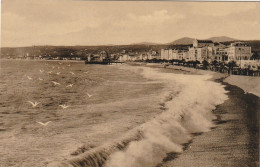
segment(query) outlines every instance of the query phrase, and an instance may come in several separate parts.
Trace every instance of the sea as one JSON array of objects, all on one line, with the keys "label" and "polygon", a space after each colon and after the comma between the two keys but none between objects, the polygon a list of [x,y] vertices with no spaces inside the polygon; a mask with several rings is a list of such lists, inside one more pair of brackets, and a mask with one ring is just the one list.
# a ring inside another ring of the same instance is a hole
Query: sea
[{"label": "sea", "polygon": [[210,131],[215,125],[212,121],[217,118],[212,112],[216,106],[228,99],[223,85],[209,80],[211,75],[191,75],[187,73],[170,71],[165,69],[140,66],[132,66],[124,64],[102,65],[87,65],[79,61],[51,61],[29,60],[1,60],[0,75],[0,167],[26,167],[30,166],[39,167],[73,166],[110,167],[154,167],[161,163],[168,153],[182,153],[186,143],[191,142],[193,134]]}]

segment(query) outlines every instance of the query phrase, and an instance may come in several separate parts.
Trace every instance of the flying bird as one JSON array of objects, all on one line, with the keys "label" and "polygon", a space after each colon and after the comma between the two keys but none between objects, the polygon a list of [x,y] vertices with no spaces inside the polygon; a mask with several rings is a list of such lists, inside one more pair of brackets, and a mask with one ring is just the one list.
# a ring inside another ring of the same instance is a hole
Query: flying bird
[{"label": "flying bird", "polygon": [[58,75],[60,75],[60,72],[55,73]]},{"label": "flying bird", "polygon": [[40,72],[43,73],[44,71],[45,70],[41,70],[40,68]]},{"label": "flying bird", "polygon": [[59,62],[57,62],[61,65],[63,63]]},{"label": "flying bird", "polygon": [[38,78],[41,82],[43,79],[39,77],[40,78]]},{"label": "flying bird", "polygon": [[69,64],[66,66],[70,67],[72,65]]},{"label": "flying bird", "polygon": [[53,71],[49,71],[48,74],[51,74],[52,72]]},{"label": "flying bird", "polygon": [[75,75],[75,73],[73,72],[69,72],[73,75]]},{"label": "flying bird", "polygon": [[92,97],[94,95],[91,95],[87,93],[88,97]]},{"label": "flying bird", "polygon": [[41,103],[39,102],[35,102],[33,103],[32,101],[28,101],[32,106],[34,108],[39,104]]},{"label": "flying bird", "polygon": [[41,125],[46,126],[51,122],[53,121],[49,121],[45,123],[36,121],[38,123]]},{"label": "flying bird", "polygon": [[62,104],[64,105],[58,105],[63,108],[61,109],[65,109],[69,107],[68,105]]},{"label": "flying bird", "polygon": [[30,80],[32,80],[32,78],[28,76],[26,77]]},{"label": "flying bird", "polygon": [[59,83],[54,81],[50,81],[55,85],[62,85]]},{"label": "flying bird", "polygon": [[70,84],[65,87],[72,87],[73,85],[74,84]]},{"label": "flying bird", "polygon": [[90,73],[88,71],[83,73],[86,73],[84,74]]}]

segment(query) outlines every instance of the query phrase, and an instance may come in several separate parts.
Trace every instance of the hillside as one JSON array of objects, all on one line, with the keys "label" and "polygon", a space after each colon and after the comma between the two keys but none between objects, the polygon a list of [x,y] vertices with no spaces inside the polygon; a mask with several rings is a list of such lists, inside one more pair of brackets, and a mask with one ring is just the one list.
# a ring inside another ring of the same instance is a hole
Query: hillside
[{"label": "hillside", "polygon": [[195,38],[184,37],[179,39],[178,39],[172,42],[168,43],[170,45],[189,45],[193,43],[194,39]]},{"label": "hillside", "polygon": [[[195,38],[185,37],[178,39],[170,43],[167,44],[171,45],[188,45],[192,44]],[[214,42],[219,42],[234,41],[238,39],[231,38],[226,36],[222,36],[218,37],[212,37],[205,40],[212,40]]]},{"label": "hillside", "polygon": [[238,40],[236,39],[225,36],[221,36],[219,37],[213,37],[206,39],[208,40],[212,40],[214,42],[220,42],[233,41]]},{"label": "hillside", "polygon": [[158,43],[146,42],[141,42],[139,43],[133,43],[129,45],[162,45]]}]

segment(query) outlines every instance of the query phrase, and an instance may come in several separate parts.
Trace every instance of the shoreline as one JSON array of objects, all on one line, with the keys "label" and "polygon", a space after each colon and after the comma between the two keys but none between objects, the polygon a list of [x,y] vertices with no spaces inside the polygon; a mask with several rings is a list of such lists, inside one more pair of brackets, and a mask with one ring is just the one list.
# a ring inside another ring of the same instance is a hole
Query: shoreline
[{"label": "shoreline", "polygon": [[[67,161],[63,161],[63,166],[65,166],[69,164],[71,164],[74,166],[87,166],[93,161],[91,158],[91,156],[99,156],[99,154],[102,158],[104,153],[105,157],[103,158],[107,159],[107,156],[109,156],[107,163],[108,163],[108,167],[110,164],[111,166],[115,165],[119,166],[117,165],[125,166],[114,160],[113,159],[117,159],[117,155],[119,155],[115,152],[122,151],[121,153],[122,156],[123,154],[126,159],[132,157],[127,154],[131,154],[131,149],[129,151],[129,148],[131,148],[138,146],[137,148],[141,147],[145,147],[141,144],[144,144],[144,140],[148,145],[153,143],[154,142],[149,142],[148,137],[143,137],[142,140],[136,140],[138,141],[132,140],[131,139],[131,144],[129,144],[125,143],[127,144],[121,147],[119,150],[114,152],[112,149],[111,152],[107,148],[104,150],[108,150],[108,152],[104,152],[102,151],[103,149],[100,151],[91,150],[84,153],[80,155],[76,158],[76,157]],[[199,130],[198,132],[202,131],[206,131],[212,126],[206,123],[208,122],[206,120],[203,121],[206,121],[204,125],[198,125],[194,122],[195,129],[192,128],[194,127],[188,127],[189,125],[190,124],[185,125],[187,126],[186,128],[190,128],[191,132],[187,137],[187,134],[186,133],[180,134],[176,136],[174,134],[175,141],[176,139],[177,144],[180,144],[179,151],[182,152],[181,145],[186,142],[191,142],[190,139],[191,136],[195,136],[200,134],[202,133],[192,133],[192,131],[197,132],[195,131]],[[162,69],[158,71],[157,75],[156,75],[151,74],[151,77],[154,79],[160,79],[167,78],[166,80],[168,83],[169,84],[173,84],[176,82],[168,82],[169,81],[173,81],[178,80],[179,75],[175,75],[167,74],[168,71],[164,71],[170,69],[166,69],[162,68]],[[145,122],[147,128],[154,125],[154,126],[157,126],[157,122],[160,121],[161,116],[163,118],[167,115],[167,112],[164,112],[163,116],[158,115],[158,119],[153,119],[153,121],[151,121]],[[190,119],[190,122],[193,122],[194,120],[195,119],[191,119],[187,116],[186,118],[185,113],[183,118],[187,121],[186,122]],[[96,159],[94,163],[98,163],[102,166],[104,162],[103,160],[99,161],[96,162]],[[161,72],[166,74],[161,78],[158,76],[156,76]],[[194,76],[196,75],[190,77],[194,79],[194,82],[201,83],[197,81],[199,80],[196,80],[197,76]],[[192,85],[191,83],[187,83],[188,88],[185,89],[186,91],[191,89],[189,89]],[[188,99],[188,95],[184,94],[183,93],[184,96],[179,97],[179,100],[181,100],[181,97]],[[167,118],[171,118],[171,116],[175,117],[169,113],[173,111],[174,110],[176,109],[172,108],[172,111],[171,110],[168,114],[169,117]],[[189,80],[188,77],[190,76],[186,76],[185,75],[184,80],[178,82],[183,83],[185,79],[185,77],[187,81]],[[166,131],[162,129],[162,136],[158,135],[162,138],[166,137],[167,139],[167,136],[163,136],[164,132],[163,134],[163,131]],[[147,161],[147,163],[155,163],[152,165],[158,165],[156,164],[161,162],[151,162]],[[197,108],[199,111],[200,113],[200,110],[204,110],[202,112],[206,110],[207,110],[200,106],[202,108]],[[186,114],[188,114],[192,109],[187,108]],[[210,78],[208,77],[198,76],[199,79],[200,77],[199,81],[201,80],[201,77],[207,79],[205,78]],[[178,103],[179,102],[172,102],[174,103],[168,105],[172,106]],[[147,72],[146,70],[146,75],[150,75],[149,70],[150,72],[149,68]],[[172,126],[177,128],[178,130],[178,126],[174,123]],[[218,89],[220,85],[214,88],[217,88],[216,90],[222,90],[223,88]],[[201,99],[196,94],[195,97],[195,99]],[[215,107],[210,106],[207,104],[208,107],[212,109]],[[172,76],[176,79],[173,79],[173,80],[168,77]],[[218,103],[213,102],[215,103],[208,102],[213,105],[214,105]],[[149,150],[148,150],[148,154],[151,154],[149,153],[153,154],[155,152],[149,152]],[[207,91],[203,93],[202,94],[208,95]],[[170,120],[168,120],[170,124],[169,125],[170,127],[172,121]],[[147,134],[143,130],[141,134]],[[162,158],[161,155],[158,157],[161,157],[163,161],[163,159],[165,155],[164,154]],[[181,141],[180,137],[181,138],[186,140],[185,141]],[[209,92],[211,92],[210,87],[208,87]],[[133,164],[138,163],[139,163],[139,161],[137,162],[133,162]],[[149,165],[147,164],[145,165],[140,162],[143,166]],[[201,88],[197,88],[196,90],[201,90]],[[187,147],[188,147],[188,144],[183,144]],[[163,119],[166,124],[167,124],[167,121]],[[153,147],[151,148],[158,149],[157,147]],[[145,158],[143,163],[146,163],[146,162]],[[139,70],[133,70],[137,72]],[[214,87],[214,85],[208,84]],[[172,71],[170,71],[168,72],[172,73]],[[147,151],[146,153],[143,153],[147,155]],[[146,157],[143,155],[141,156],[143,157]],[[160,126],[157,128],[160,129]],[[176,148],[172,148],[173,150]],[[211,93],[215,94],[214,92]],[[144,126],[143,124],[141,127]],[[119,161],[122,163],[124,162]],[[194,98],[194,97],[192,98],[193,100]],[[197,104],[195,103],[194,103],[195,105]],[[177,124],[179,123],[177,122],[176,122]],[[168,144],[166,143],[165,143],[166,145]],[[140,150],[141,152],[143,151],[141,150]],[[138,153],[137,157],[139,155]],[[143,159],[140,157],[139,157],[139,158]],[[112,153],[109,155],[108,154]],[[163,154],[165,153],[160,153]],[[102,157],[101,155],[102,153]]]},{"label": "shoreline", "polygon": [[204,166],[211,167],[232,166],[236,167],[253,166],[259,166],[259,118],[260,102],[260,98],[254,92],[246,93],[249,92],[241,88],[246,87],[241,82],[230,84],[233,80],[228,80],[230,76],[222,73],[218,73],[210,71],[198,70],[190,68],[177,66],[171,66],[166,68],[184,72],[193,75],[210,75],[214,76],[210,80],[220,83],[225,86],[225,88],[228,92],[229,99],[222,104],[218,105],[215,110],[211,111],[217,116],[217,119],[212,121],[217,125],[211,131],[194,135],[192,141],[189,142],[183,145],[184,149],[184,152],[180,154],[174,153],[168,153],[164,160],[156,167],[169,167],[173,166],[180,167]]},{"label": "shoreline", "polygon": [[[230,75],[225,73],[221,73],[207,70],[204,70],[191,68],[180,66],[170,65],[165,68],[166,69],[171,69],[177,71],[178,71],[181,73],[193,75],[212,75],[211,81],[215,81],[221,79],[223,79],[223,82],[236,86],[240,88],[245,92],[243,93],[251,93],[259,97],[260,97],[260,77],[248,76],[234,75]],[[163,65],[164,64],[149,64],[143,66],[154,68],[164,68]]]},{"label": "shoreline", "polygon": [[[167,153],[167,155],[162,162],[155,167],[195,167],[199,166],[216,167],[229,166],[234,167],[255,166],[259,166],[259,132],[260,122],[259,120],[260,116],[258,111],[260,111],[260,98],[256,88],[258,85],[259,79],[258,77],[254,77],[231,75],[211,71],[201,70],[179,66],[175,66],[171,65],[164,68],[163,65],[152,64],[147,66],[154,68],[161,68],[165,71],[173,72],[172,71],[190,75],[213,75],[210,80],[222,84],[228,92],[227,94],[229,98],[224,103],[217,106],[215,110],[212,111],[217,118],[213,121],[215,125],[209,132],[194,134],[192,140],[185,144],[183,144],[183,153]],[[249,79],[251,82],[247,83]]]},{"label": "shoreline", "polygon": [[36,61],[40,61],[45,62],[43,61],[52,62],[61,62],[59,61],[64,62],[80,62],[84,63],[84,60],[52,60],[38,59],[2,59],[4,58],[0,59],[0,63],[2,61],[30,61],[35,62]]},{"label": "shoreline", "polygon": [[226,90],[231,91],[228,93],[229,99],[222,104],[216,107],[216,109],[212,112],[219,118],[214,121],[217,126],[210,131],[194,137],[192,142],[188,143],[187,149],[181,154],[174,157],[168,161],[164,161],[160,167],[169,167],[173,166],[178,167],[193,167],[199,166],[216,167],[229,166],[234,167],[255,166],[259,166],[259,113],[260,105],[259,107],[260,98],[251,94],[244,94],[242,89],[219,81],[226,85]]}]

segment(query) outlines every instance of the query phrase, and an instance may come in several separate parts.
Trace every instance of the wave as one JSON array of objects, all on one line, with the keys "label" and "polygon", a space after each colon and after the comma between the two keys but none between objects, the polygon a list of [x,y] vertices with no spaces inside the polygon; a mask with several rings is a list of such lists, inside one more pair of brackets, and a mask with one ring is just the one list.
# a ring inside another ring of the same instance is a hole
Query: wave
[{"label": "wave", "polygon": [[100,147],[92,149],[70,160],[68,160],[66,164],[70,164],[73,166],[90,166],[95,167],[99,166],[112,167],[153,167],[160,163],[167,154],[171,152],[180,153],[183,151],[183,144],[188,143],[192,138],[193,133],[207,132],[214,126],[213,119],[215,119],[215,115],[211,112],[218,105],[224,102],[228,98],[223,85],[209,80],[212,76],[208,75],[187,75],[168,73],[161,73],[152,68],[134,67],[129,67],[119,66],[122,68],[126,68],[142,74],[149,79],[165,81],[164,97],[162,105],[167,109],[164,112],[147,122],[132,130],[117,142],[105,144]]}]

